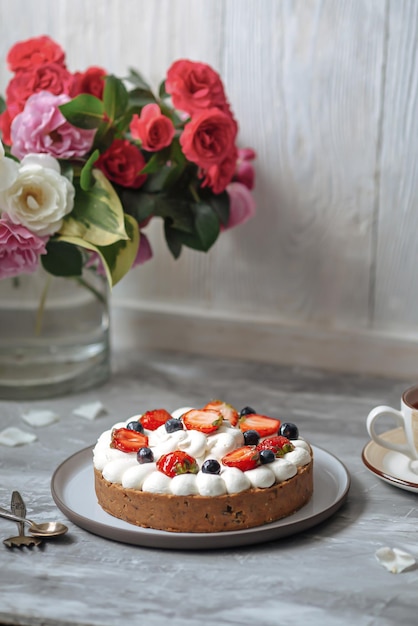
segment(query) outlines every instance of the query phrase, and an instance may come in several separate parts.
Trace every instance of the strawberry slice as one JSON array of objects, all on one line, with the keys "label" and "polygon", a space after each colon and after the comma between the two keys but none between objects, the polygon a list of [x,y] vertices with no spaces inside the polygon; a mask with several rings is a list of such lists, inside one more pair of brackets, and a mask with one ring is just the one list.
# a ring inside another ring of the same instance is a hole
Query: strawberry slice
[{"label": "strawberry slice", "polygon": [[229,467],[235,467],[243,471],[253,469],[259,465],[259,452],[256,446],[242,446],[231,451],[222,458],[222,464],[223,464]]},{"label": "strawberry slice", "polygon": [[140,421],[145,429],[153,431],[165,424],[168,420],[172,418],[171,414],[164,409],[156,409],[145,412],[141,417],[139,421]]},{"label": "strawberry slice", "polygon": [[236,426],[239,418],[239,414],[237,410],[230,404],[224,402],[220,400],[213,400],[205,405],[204,410],[208,409],[215,410],[219,411],[224,419],[229,421],[232,426]]},{"label": "strawberry slice", "polygon": [[185,426],[189,430],[196,430],[208,434],[214,432],[219,428],[223,421],[223,418],[219,411],[210,409],[193,409],[182,415],[182,420]]},{"label": "strawberry slice", "polygon": [[157,469],[171,478],[180,474],[191,473],[196,474],[199,470],[196,460],[184,451],[177,450],[161,456],[157,462]]},{"label": "strawberry slice", "polygon": [[110,447],[115,448],[124,452],[137,452],[140,448],[148,446],[148,437],[144,433],[140,433],[136,431],[125,428],[120,428],[118,429],[113,429]]},{"label": "strawberry slice", "polygon": [[268,449],[272,450],[277,457],[281,457],[286,453],[294,450],[294,446],[289,439],[283,436],[274,436],[276,437],[267,438],[259,442],[257,446],[257,450],[260,451],[264,449]]},{"label": "strawberry slice", "polygon": [[266,437],[272,435],[276,435],[280,426],[280,420],[258,414],[248,414],[243,416],[239,420],[239,428],[244,432],[248,430],[256,430],[260,437]]}]

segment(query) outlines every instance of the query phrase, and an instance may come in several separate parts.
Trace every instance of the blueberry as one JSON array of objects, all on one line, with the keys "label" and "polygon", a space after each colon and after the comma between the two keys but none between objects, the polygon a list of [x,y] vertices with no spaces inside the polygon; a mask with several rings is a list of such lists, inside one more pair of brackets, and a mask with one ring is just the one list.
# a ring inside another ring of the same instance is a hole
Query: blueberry
[{"label": "blueberry", "polygon": [[246,445],[257,445],[259,442],[260,437],[258,432],[255,430],[248,430],[243,433],[245,446]]},{"label": "blueberry", "polygon": [[165,428],[167,433],[171,433],[176,431],[179,430],[183,430],[183,424],[181,420],[179,419],[173,418],[168,420],[165,424]]},{"label": "blueberry", "polygon": [[214,459],[207,459],[202,465],[201,470],[203,473],[214,474],[219,474],[221,469],[220,465],[218,461]]},{"label": "blueberry", "polygon": [[272,463],[275,459],[275,453],[270,449],[264,449],[260,451],[260,460],[261,464],[265,464]]},{"label": "blueberry", "polygon": [[255,414],[256,412],[252,407],[248,406],[247,406],[240,410],[240,417],[251,414]]},{"label": "blueberry", "polygon": [[290,440],[294,439],[292,440],[298,439],[299,435],[299,431],[296,425],[292,423],[282,423],[279,431],[280,435],[284,436]]},{"label": "blueberry", "polygon": [[127,429],[137,431],[135,432],[143,433],[144,431],[144,429],[142,425],[139,421],[130,421],[126,426]]},{"label": "blueberry", "polygon": [[138,450],[137,455],[137,460],[140,464],[147,463],[152,463],[154,460],[154,456],[152,450],[148,447],[143,447]]}]

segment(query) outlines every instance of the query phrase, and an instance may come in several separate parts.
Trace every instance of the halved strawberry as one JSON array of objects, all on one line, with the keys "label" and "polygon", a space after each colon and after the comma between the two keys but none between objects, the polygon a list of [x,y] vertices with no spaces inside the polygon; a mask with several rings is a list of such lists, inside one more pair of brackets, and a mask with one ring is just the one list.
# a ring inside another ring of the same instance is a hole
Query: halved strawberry
[{"label": "halved strawberry", "polygon": [[140,448],[148,446],[148,437],[144,433],[140,433],[136,431],[125,428],[120,428],[118,429],[113,429],[110,447],[115,448],[124,452],[137,452]]},{"label": "halved strawberry", "polygon": [[141,416],[140,421],[144,428],[153,431],[155,430],[164,424],[173,416],[164,409],[155,409],[146,412]]},{"label": "halved strawberry", "polygon": [[229,467],[235,467],[243,471],[253,469],[259,465],[259,452],[256,446],[243,446],[233,450],[225,455],[221,460],[223,464]]},{"label": "halved strawberry", "polygon": [[224,402],[220,400],[213,400],[205,405],[204,409],[208,409],[215,410],[219,411],[224,419],[229,421],[232,426],[234,426],[238,423],[239,415],[238,411],[230,404]]},{"label": "halved strawberry", "polygon": [[189,430],[196,430],[208,434],[214,432],[219,428],[223,421],[223,418],[219,411],[210,409],[193,409],[182,415],[182,420],[185,426]]},{"label": "halved strawberry", "polygon": [[171,478],[180,474],[191,473],[196,474],[199,470],[196,460],[184,451],[177,450],[161,456],[157,462],[157,469]]},{"label": "halved strawberry", "polygon": [[280,420],[258,414],[248,414],[243,416],[239,420],[239,428],[244,432],[248,430],[255,430],[259,433],[260,437],[264,437],[277,434],[280,426]]},{"label": "halved strawberry", "polygon": [[259,442],[257,446],[257,450],[269,449],[273,451],[276,457],[281,457],[286,453],[294,450],[294,446],[289,439],[283,436],[277,436],[273,437],[267,438]]}]

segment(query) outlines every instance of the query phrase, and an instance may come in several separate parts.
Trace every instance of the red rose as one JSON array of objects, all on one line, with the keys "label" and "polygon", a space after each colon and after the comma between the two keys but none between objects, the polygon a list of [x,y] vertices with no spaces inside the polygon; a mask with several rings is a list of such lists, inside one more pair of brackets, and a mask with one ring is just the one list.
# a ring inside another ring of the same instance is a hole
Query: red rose
[{"label": "red rose", "polygon": [[138,188],[146,181],[146,175],[140,175],[139,173],[146,165],[145,160],[139,149],[129,142],[128,140],[116,139],[111,145],[100,157],[96,163],[96,165],[105,175],[109,179],[115,183],[128,188]]},{"label": "red rose", "polygon": [[210,186],[214,193],[218,194],[225,190],[227,186],[231,181],[235,172],[237,159],[237,152],[235,148],[221,163],[210,166],[207,170],[203,170],[202,173],[205,177],[201,187]]},{"label": "red rose", "polygon": [[11,125],[12,119],[10,118],[9,111],[6,109],[0,116],[0,129],[2,141],[4,144],[11,145]]},{"label": "red rose", "polygon": [[47,91],[55,95],[66,94],[70,95],[74,80],[71,73],[61,65],[54,63],[49,63],[27,70],[18,72],[9,82],[6,92],[6,100],[10,116],[13,120],[17,114],[23,110],[26,100],[33,94],[42,91]]},{"label": "red rose", "polygon": [[231,154],[234,148],[234,143],[237,130],[236,122],[228,115],[215,108],[212,108],[205,112],[200,113],[187,124],[180,138],[180,143],[187,159],[195,163],[203,169],[207,169],[213,165],[218,165]]},{"label": "red rose", "polygon": [[107,72],[102,68],[93,66],[89,68],[84,72],[78,72],[74,74],[74,83],[72,89],[71,96],[74,97],[80,94],[90,94],[100,99],[102,99]]},{"label": "red rose", "polygon": [[149,104],[143,107],[140,117],[135,114],[130,125],[130,129],[133,138],[141,140],[143,148],[148,151],[155,152],[171,144],[175,131],[172,121],[167,117],[161,114],[160,107],[156,104]]},{"label": "red rose", "polygon": [[197,113],[213,107],[226,111],[228,106],[222,82],[218,74],[208,65],[201,63],[182,59],[174,62],[168,71],[165,86],[166,91],[171,95],[173,104],[177,108],[190,114]]},{"label": "red rose", "polygon": [[40,36],[16,43],[9,51],[7,57],[7,61],[10,71],[14,72],[31,68],[47,63],[56,63],[64,66],[65,54],[61,47],[48,36]]}]

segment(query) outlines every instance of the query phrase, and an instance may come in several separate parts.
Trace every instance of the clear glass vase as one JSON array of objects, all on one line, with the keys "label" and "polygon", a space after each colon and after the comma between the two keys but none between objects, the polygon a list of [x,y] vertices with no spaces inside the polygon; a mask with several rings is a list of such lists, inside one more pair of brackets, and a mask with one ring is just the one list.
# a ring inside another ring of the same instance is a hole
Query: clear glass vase
[{"label": "clear glass vase", "polygon": [[24,400],[29,399],[39,399],[78,392],[102,383],[110,376],[109,302],[109,294],[106,280],[91,270],[86,270],[81,280],[53,277],[40,269],[33,274],[0,280],[0,399]]}]

